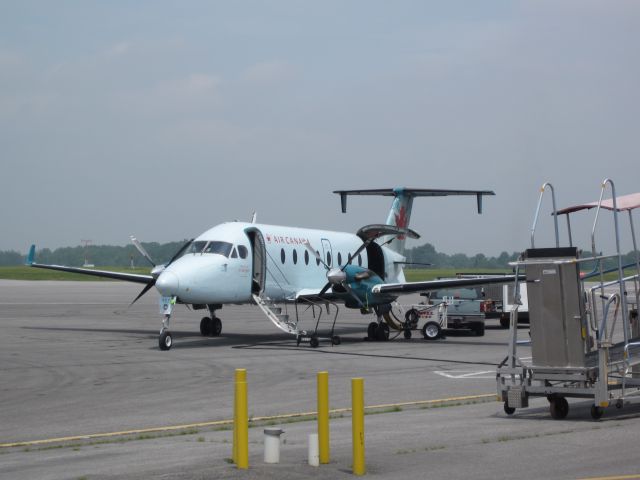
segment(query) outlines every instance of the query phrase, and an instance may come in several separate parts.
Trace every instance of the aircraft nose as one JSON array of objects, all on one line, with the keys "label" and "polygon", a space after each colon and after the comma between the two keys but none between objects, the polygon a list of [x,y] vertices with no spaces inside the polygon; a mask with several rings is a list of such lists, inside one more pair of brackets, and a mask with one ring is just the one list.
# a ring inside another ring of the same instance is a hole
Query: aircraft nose
[{"label": "aircraft nose", "polygon": [[156,282],[156,287],[159,292],[164,296],[178,296],[179,282],[178,276],[174,273],[170,271],[165,271],[161,273]]}]

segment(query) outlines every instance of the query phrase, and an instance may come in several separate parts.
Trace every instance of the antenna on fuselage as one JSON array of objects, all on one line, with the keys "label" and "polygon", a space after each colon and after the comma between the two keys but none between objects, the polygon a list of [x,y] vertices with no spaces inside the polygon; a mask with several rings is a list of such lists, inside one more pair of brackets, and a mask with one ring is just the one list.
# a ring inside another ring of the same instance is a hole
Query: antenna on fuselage
[{"label": "antenna on fuselage", "polygon": [[257,213],[255,210],[252,215],[251,223],[254,224],[256,223],[257,219]]}]

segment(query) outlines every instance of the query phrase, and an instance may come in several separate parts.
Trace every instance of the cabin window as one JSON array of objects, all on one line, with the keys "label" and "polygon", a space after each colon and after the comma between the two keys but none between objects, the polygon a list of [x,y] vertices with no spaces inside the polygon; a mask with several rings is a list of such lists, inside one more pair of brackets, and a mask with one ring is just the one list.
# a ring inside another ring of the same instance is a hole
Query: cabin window
[{"label": "cabin window", "polygon": [[337,257],[338,261],[338,266],[342,265],[342,260],[341,253],[339,252]]},{"label": "cabin window", "polygon": [[231,258],[238,258],[238,254],[236,248],[234,247],[231,254]]},{"label": "cabin window", "polygon": [[305,265],[308,265],[309,263],[309,254],[307,250],[306,249],[304,253]]},{"label": "cabin window", "polygon": [[327,252],[327,266],[331,267],[332,263],[331,253],[329,252]]},{"label": "cabin window", "polygon": [[282,247],[281,252],[281,260],[282,264],[284,264],[286,259],[285,251]]},{"label": "cabin window", "polygon": [[238,251],[240,258],[245,259],[247,258],[248,254],[248,250],[245,246],[241,245],[238,246]]},{"label": "cabin window", "polygon": [[294,249],[292,254],[293,258],[293,263],[296,264],[297,264],[297,251]]}]

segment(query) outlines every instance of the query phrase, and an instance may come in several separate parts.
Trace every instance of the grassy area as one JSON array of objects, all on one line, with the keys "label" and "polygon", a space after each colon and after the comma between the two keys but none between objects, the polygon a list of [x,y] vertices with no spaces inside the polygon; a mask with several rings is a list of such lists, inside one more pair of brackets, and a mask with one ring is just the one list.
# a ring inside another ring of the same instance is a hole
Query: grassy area
[{"label": "grassy area", "polygon": [[[77,274],[24,266],[4,266],[0,268],[0,279],[23,280],[45,280],[88,281],[109,281],[108,279],[87,275]],[[129,273],[144,274],[150,274],[150,268],[137,268],[133,269],[125,267],[98,267],[99,270],[106,270]]]}]

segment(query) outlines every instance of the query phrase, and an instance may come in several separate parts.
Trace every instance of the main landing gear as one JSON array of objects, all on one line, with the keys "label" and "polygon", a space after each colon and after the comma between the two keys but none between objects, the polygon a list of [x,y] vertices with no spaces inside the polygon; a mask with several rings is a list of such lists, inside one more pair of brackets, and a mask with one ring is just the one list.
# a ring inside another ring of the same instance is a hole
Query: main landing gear
[{"label": "main landing gear", "polygon": [[[221,308],[221,305],[206,305],[210,313],[210,317],[202,317],[200,324],[200,333],[204,336],[220,336],[222,329],[222,323],[220,319],[215,316],[215,311]],[[166,308],[165,311],[170,313],[163,314],[163,322],[158,341],[160,350],[166,351],[171,349],[173,342],[172,335],[169,329],[171,314],[171,308]]]},{"label": "main landing gear", "polygon": [[377,321],[372,322],[368,325],[367,334],[367,339],[371,341],[388,341],[390,333],[389,325],[384,322],[383,315],[383,310],[379,307],[374,307],[377,317]]},{"label": "main landing gear", "polygon": [[202,317],[200,324],[200,333],[204,336],[220,336],[222,329],[222,323],[220,319],[215,316],[215,310],[222,307],[219,305],[206,305],[210,313],[210,317]]}]

